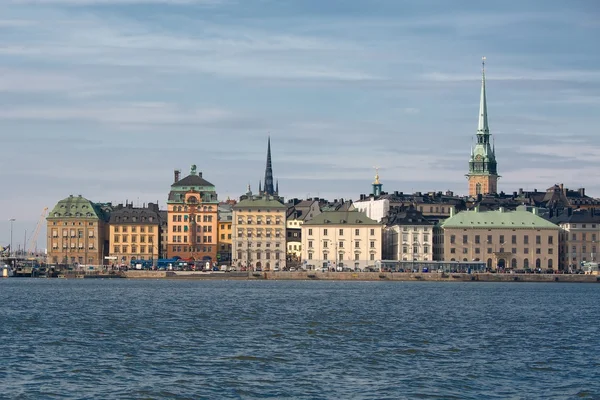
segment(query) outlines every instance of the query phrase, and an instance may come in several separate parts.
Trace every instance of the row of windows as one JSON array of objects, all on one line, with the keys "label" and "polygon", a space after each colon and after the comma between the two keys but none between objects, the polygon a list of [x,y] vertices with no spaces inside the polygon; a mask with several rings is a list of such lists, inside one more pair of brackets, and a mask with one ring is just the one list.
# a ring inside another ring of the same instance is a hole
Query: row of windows
[{"label": "row of windows", "polygon": [[[256,247],[261,247],[262,245],[262,243],[261,242],[257,242],[255,243]],[[242,242],[238,242],[238,248],[244,247]],[[271,243],[267,242],[265,243],[265,247],[271,247]],[[253,243],[251,242],[247,242],[248,247],[252,247]],[[280,247],[280,243],[275,243],[275,247],[278,248]]]},{"label": "row of windows", "polygon": [[[339,240],[337,248],[344,248],[344,242]],[[308,248],[314,248],[312,239],[311,241],[310,239],[308,242]],[[328,248],[329,241],[323,241],[323,248]],[[355,248],[360,248],[360,241],[356,241],[354,242]],[[375,248],[375,241],[370,241],[370,248]]]},{"label": "row of windows", "polygon": [[[84,231],[82,230],[76,230],[72,229],[71,228],[70,233],[68,229],[63,229],[62,234],[63,237],[65,238],[70,236],[72,238],[83,238],[84,236]],[[54,238],[58,238],[59,236],[58,230],[54,229],[52,231],[52,237]],[[95,236],[95,231],[93,230],[88,230],[88,237],[90,238],[94,238]]]},{"label": "row of windows", "polygon": [[[419,240],[419,235],[417,234],[413,234],[412,237],[412,241],[414,242],[418,242]],[[402,241],[404,242],[408,242],[409,239],[409,235],[407,234],[403,234],[402,237]],[[423,241],[425,242],[429,242],[429,234],[423,234]]]},{"label": "row of windows", "polygon": [[[256,225],[262,225],[263,223],[269,225],[273,223],[272,219],[268,217],[264,219],[260,217],[256,217],[256,221],[254,221],[252,217],[248,217],[244,218],[242,217],[238,217],[238,224],[243,224],[245,220],[248,225],[252,224],[255,222]],[[281,224],[282,220],[280,218],[276,218],[274,222],[276,224]]]},{"label": "row of windows", "polygon": [[227,224],[220,224],[220,229],[223,230],[228,229],[226,230],[231,230],[232,228],[230,224],[226,225]]},{"label": "row of windows", "polygon": [[[55,221],[54,220],[52,225],[55,226],[59,225],[59,223]],[[90,226],[94,226],[94,222],[88,222],[89,227]],[[77,224],[78,225],[81,226],[83,225],[83,222],[79,221]],[[67,226],[68,224],[67,222],[63,222],[62,224],[63,226]],[[71,225],[73,226],[77,225],[76,224],[75,222],[71,222]]]},{"label": "row of windows", "polygon": [[[122,232],[122,233],[126,233],[130,231],[132,233],[137,233],[138,231],[138,227],[134,226],[129,227],[127,226],[113,226],[114,230],[115,233]],[[139,232],[144,234],[147,230],[148,233],[153,233],[154,231],[154,226],[150,226],[146,227],[144,226],[140,226],[139,228]]]},{"label": "row of windows", "polygon": [[[419,252],[419,247],[417,246],[412,246],[412,253],[414,254],[418,254]],[[402,253],[410,253],[409,247],[407,246],[403,246],[402,249]],[[428,254],[429,252],[429,246],[423,246],[423,252],[424,254]]]},{"label": "row of windows", "polygon": [[[220,237],[221,240],[225,240],[225,234],[221,234]],[[231,240],[232,238],[232,234],[227,234],[227,239]]]},{"label": "row of windows", "polygon": [[[469,235],[462,235],[462,244],[469,244]],[[481,244],[481,235],[474,235],[474,244]],[[506,243],[505,240],[505,235],[499,235],[499,239],[498,243],[501,245]],[[522,237],[523,243],[525,245],[529,244],[529,235],[525,235]],[[493,244],[493,235],[487,235],[486,242],[488,244]],[[512,235],[510,240],[511,244],[517,244],[517,235]],[[540,235],[535,235],[535,244],[541,244],[542,240]],[[450,235],[450,244],[456,244],[456,235]],[[549,245],[553,245],[553,236],[547,236],[547,242]]]},{"label": "row of windows", "polygon": [[[355,262],[360,260],[360,256],[359,252],[354,254],[354,258]],[[369,258],[371,262],[375,260],[375,254],[370,254]],[[321,259],[327,261],[328,259],[328,255],[327,253],[323,253],[323,258]],[[313,253],[308,252],[308,258],[309,260],[313,260]],[[340,253],[339,255],[338,253],[338,260],[343,260],[344,253]]]},{"label": "row of windows", "polygon": [[[474,252],[474,254],[481,254],[482,249],[477,247],[477,248],[472,249]],[[470,248],[462,248],[462,254],[469,254]],[[530,254],[530,248],[523,248],[523,254]],[[450,248],[450,253],[454,254],[458,253],[456,248]],[[493,248],[487,248],[486,251],[487,254],[493,254]],[[542,254],[541,248],[535,248],[535,254]],[[512,248],[511,251],[512,254],[517,254],[517,248]],[[499,248],[499,253],[505,253],[505,248],[501,247],[503,248]],[[548,254],[553,254],[553,248],[548,248]]]},{"label": "row of windows", "polygon": [[142,245],[138,247],[138,246],[133,245],[130,247],[126,245],[121,246],[119,245],[114,245],[113,248],[113,252],[116,253],[129,253],[129,250],[131,250],[131,253],[137,253],[139,249],[139,253],[146,253],[146,252],[150,253],[157,250],[152,246],[148,246]]},{"label": "row of windows", "polygon": [[[114,243],[128,243],[129,241],[129,236],[128,234],[124,234],[122,235],[114,235]],[[150,235],[139,235],[140,244],[141,243],[153,243],[154,239],[154,236]],[[131,242],[133,243],[137,243],[138,239],[138,235],[131,235]]]},{"label": "row of windows", "polygon": [[[562,237],[565,240],[569,240],[569,236],[570,237],[572,241],[577,241],[579,236],[581,241],[585,241],[588,240],[588,235],[584,232],[583,232],[578,235],[577,233],[573,233],[569,234],[570,233],[564,233]],[[594,241],[593,242],[597,240],[597,235],[594,233],[590,235],[591,241]]]},{"label": "row of windows", "polygon": [[[267,231],[267,232],[263,234],[263,232],[259,231],[258,231],[255,236],[252,232],[248,231],[245,237],[250,238],[254,237],[259,238],[265,237],[266,238],[270,238],[274,237],[277,238],[281,238],[282,236],[280,232],[276,232],[273,236],[272,232]],[[237,239],[238,238],[239,239],[244,237],[243,231],[238,231]]]},{"label": "row of windows", "polygon": [[[186,205],[184,206],[174,206],[172,210],[174,212],[186,212],[190,210],[190,208]],[[212,206],[196,206],[195,209],[199,212],[203,211],[204,212],[211,212],[214,210]]]},{"label": "row of windows", "polygon": [[[173,225],[172,228],[172,232],[182,232],[188,232],[189,228],[187,225],[181,226],[183,225]],[[203,226],[197,225],[196,228],[196,232],[212,232],[212,226],[208,225]]]},{"label": "row of windows", "polygon": [[[186,213],[186,215],[173,215],[172,218],[172,222],[183,222],[194,221],[194,217],[193,215],[189,215],[189,217]],[[213,222],[213,215],[196,215],[195,221],[198,222]]]},{"label": "row of windows", "polygon": [[[250,258],[256,258],[256,260],[260,260],[264,259],[268,260],[272,259],[277,260],[281,260],[281,253],[278,251],[274,252],[273,254],[269,252],[268,251],[264,253],[264,257],[263,258],[263,253],[260,251],[256,251],[254,254],[250,253]],[[242,251],[238,251],[237,253],[237,257],[238,259],[242,259],[246,257],[248,255],[247,252]],[[274,256],[273,258],[270,256]]]},{"label": "row of windows", "polygon": [[[175,243],[187,243],[188,241],[188,236],[184,235],[183,236],[179,235],[173,235],[172,238],[172,242]],[[196,243],[212,243],[212,236],[196,236]]]},{"label": "row of windows", "polygon": [[[84,249],[85,247],[84,243],[79,243],[78,245],[75,243],[71,243],[70,248],[72,249],[76,249],[76,248],[80,249]],[[58,250],[59,246],[57,242],[53,242],[52,247],[53,250]],[[94,243],[90,243],[89,245],[88,243],[88,249],[94,249],[95,247]],[[69,248],[66,243],[63,243],[62,248],[65,249]]]},{"label": "row of windows", "polygon": [[191,252],[189,253],[200,252],[208,253],[212,252],[212,246],[172,246],[172,252],[177,252],[179,253],[184,252],[184,253]]},{"label": "row of windows", "polygon": [[[345,229],[341,228],[338,231],[338,236],[344,236]],[[360,231],[362,231],[358,228],[354,229],[354,235],[356,236],[360,236]],[[323,236],[327,236],[328,234],[328,229],[324,227],[323,232]],[[308,235],[311,236],[313,235],[313,229],[309,227],[308,231]],[[376,235],[375,234],[375,229],[371,228],[369,234],[372,236]],[[352,231],[349,229],[345,231]]]}]

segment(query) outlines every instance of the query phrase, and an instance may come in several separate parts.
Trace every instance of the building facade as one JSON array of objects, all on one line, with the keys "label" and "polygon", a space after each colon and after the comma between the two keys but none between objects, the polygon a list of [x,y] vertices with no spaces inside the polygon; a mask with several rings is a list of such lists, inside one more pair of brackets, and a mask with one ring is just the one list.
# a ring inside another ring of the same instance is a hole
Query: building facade
[{"label": "building facade", "polygon": [[179,178],[180,172],[176,169],[174,182],[171,186],[167,204],[168,210],[168,242],[167,249],[169,258],[178,257],[187,261],[216,261],[218,248],[218,202],[217,195],[214,185],[203,178],[201,172],[197,172],[196,166],[192,165],[189,175],[180,180]]},{"label": "building facade", "polygon": [[122,204],[116,207],[110,214],[109,227],[110,252],[109,255],[111,263],[125,265],[129,265],[131,261],[138,260],[144,260],[151,261],[154,266],[159,258],[161,250],[161,221],[157,204],[149,203],[147,207],[133,207],[132,202],[123,206]]},{"label": "building facade", "polygon": [[233,208],[232,231],[233,235],[232,246],[233,265],[252,270],[269,270],[277,268],[282,269],[286,268],[286,213],[287,207],[274,197],[268,196],[255,196],[249,191]]},{"label": "building facade", "polygon": [[566,209],[549,219],[560,227],[560,269],[572,272],[581,269],[583,264],[590,262],[594,263],[598,263],[598,249],[600,245],[600,215],[595,209],[583,210],[576,210]]},{"label": "building facade", "polygon": [[388,217],[384,218],[383,245],[382,251],[384,260],[415,261],[434,261],[434,255],[433,247],[434,239],[434,223],[424,218],[421,212],[412,208],[407,210],[393,214]]},{"label": "building facade", "polygon": [[472,196],[497,193],[497,184],[499,177],[497,170],[497,164],[495,154],[495,148],[491,142],[491,135],[489,131],[487,109],[486,94],[485,69],[482,67],[482,80],[478,126],[476,137],[476,143],[471,152],[471,156],[469,162],[469,172],[467,175],[469,186],[469,195]]},{"label": "building facade", "polygon": [[230,263],[232,259],[232,232],[233,210],[232,211],[233,204],[227,203],[221,203],[218,207],[218,251],[217,258],[219,262]]},{"label": "building facade", "polygon": [[78,266],[91,265],[96,266],[105,264],[104,257],[108,255],[107,224],[107,215],[100,206],[81,196],[70,196],[57,203],[47,217],[47,236],[48,262],[57,265],[67,265]]},{"label": "building facade", "polygon": [[495,211],[464,211],[450,217],[442,225],[444,233],[444,261],[450,261],[465,262],[478,261],[484,262],[489,269],[511,269],[515,270],[539,268],[544,270],[549,269],[557,270],[559,265],[559,227],[538,215],[538,211],[535,207],[530,211],[523,206],[514,211],[507,211],[502,209]]},{"label": "building facade", "polygon": [[368,267],[379,268],[382,254],[382,224],[369,218],[363,213],[359,211],[326,211],[305,222],[302,226],[302,254],[303,264],[309,269],[322,268],[337,269],[346,267],[363,269]]},{"label": "building facade", "polygon": [[289,205],[286,218],[286,227],[287,257],[288,261],[300,261],[302,256],[301,226],[304,222],[311,219],[321,213],[319,202],[316,200],[310,200],[298,201],[297,199],[293,199]]}]

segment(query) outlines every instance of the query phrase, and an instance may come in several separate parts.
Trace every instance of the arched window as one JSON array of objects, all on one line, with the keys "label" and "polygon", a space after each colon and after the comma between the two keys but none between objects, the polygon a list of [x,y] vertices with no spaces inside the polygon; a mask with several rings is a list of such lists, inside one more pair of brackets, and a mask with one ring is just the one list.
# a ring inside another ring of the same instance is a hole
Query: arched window
[{"label": "arched window", "polygon": [[536,268],[540,268],[541,266],[541,261],[538,257],[536,260]]},{"label": "arched window", "polygon": [[523,263],[523,267],[526,269],[529,268],[529,262],[528,258],[525,258]]},{"label": "arched window", "polygon": [[492,260],[493,259],[489,258],[487,260],[487,268],[492,268]]},{"label": "arched window", "polygon": [[513,258],[511,262],[511,268],[516,269],[517,267],[517,262],[516,258]]},{"label": "arched window", "polygon": [[551,259],[548,260],[548,265],[547,265],[549,269],[552,269],[553,267],[553,260]]},{"label": "arched window", "polygon": [[481,183],[477,183],[476,186],[476,194],[482,194],[482,187]]}]

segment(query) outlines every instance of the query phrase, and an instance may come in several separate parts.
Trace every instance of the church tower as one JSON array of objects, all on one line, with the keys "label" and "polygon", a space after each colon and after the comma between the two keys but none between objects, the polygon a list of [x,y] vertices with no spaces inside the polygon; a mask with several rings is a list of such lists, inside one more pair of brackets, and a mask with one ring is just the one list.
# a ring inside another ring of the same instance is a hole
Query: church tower
[{"label": "church tower", "polygon": [[476,144],[471,150],[471,154],[469,164],[469,173],[466,175],[469,183],[469,195],[475,197],[480,194],[496,194],[499,176],[497,172],[497,164],[495,156],[495,146],[490,142],[491,136],[489,132],[487,112],[485,77],[485,56],[482,59],[482,81],[480,103],[478,126],[476,137]]},{"label": "church tower", "polygon": [[374,197],[378,197],[381,195],[382,191],[382,184],[381,184],[379,176],[378,171],[379,168],[375,168],[376,171],[374,183],[373,181],[372,186],[373,188],[372,193]]},{"label": "church tower", "polygon": [[264,195],[277,196],[279,191],[278,182],[277,183],[277,187],[275,188],[272,168],[271,153],[271,149],[270,136],[268,139],[267,158],[265,171],[264,182],[264,186],[261,191],[259,182],[259,194]]}]

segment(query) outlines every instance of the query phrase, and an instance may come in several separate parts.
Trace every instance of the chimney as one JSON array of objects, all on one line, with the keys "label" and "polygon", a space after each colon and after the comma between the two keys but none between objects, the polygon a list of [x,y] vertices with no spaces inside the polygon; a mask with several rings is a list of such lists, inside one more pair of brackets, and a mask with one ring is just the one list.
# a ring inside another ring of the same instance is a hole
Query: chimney
[{"label": "chimney", "polygon": [[450,208],[450,218],[454,216],[455,214],[455,208],[456,207],[452,206]]},{"label": "chimney", "polygon": [[539,216],[538,209],[537,207],[533,207],[532,209],[532,213],[537,216],[538,214]]},{"label": "chimney", "polygon": [[519,188],[518,193],[519,195],[523,195],[524,191],[523,192],[523,188]]},{"label": "chimney", "polygon": [[177,183],[180,179],[180,175],[181,171],[179,170],[174,170],[174,183]]},{"label": "chimney", "polygon": [[585,188],[579,188],[578,190],[580,197],[585,197]]},{"label": "chimney", "polygon": [[198,172],[198,175],[201,179],[202,177],[202,172],[200,172],[202,171]]}]

